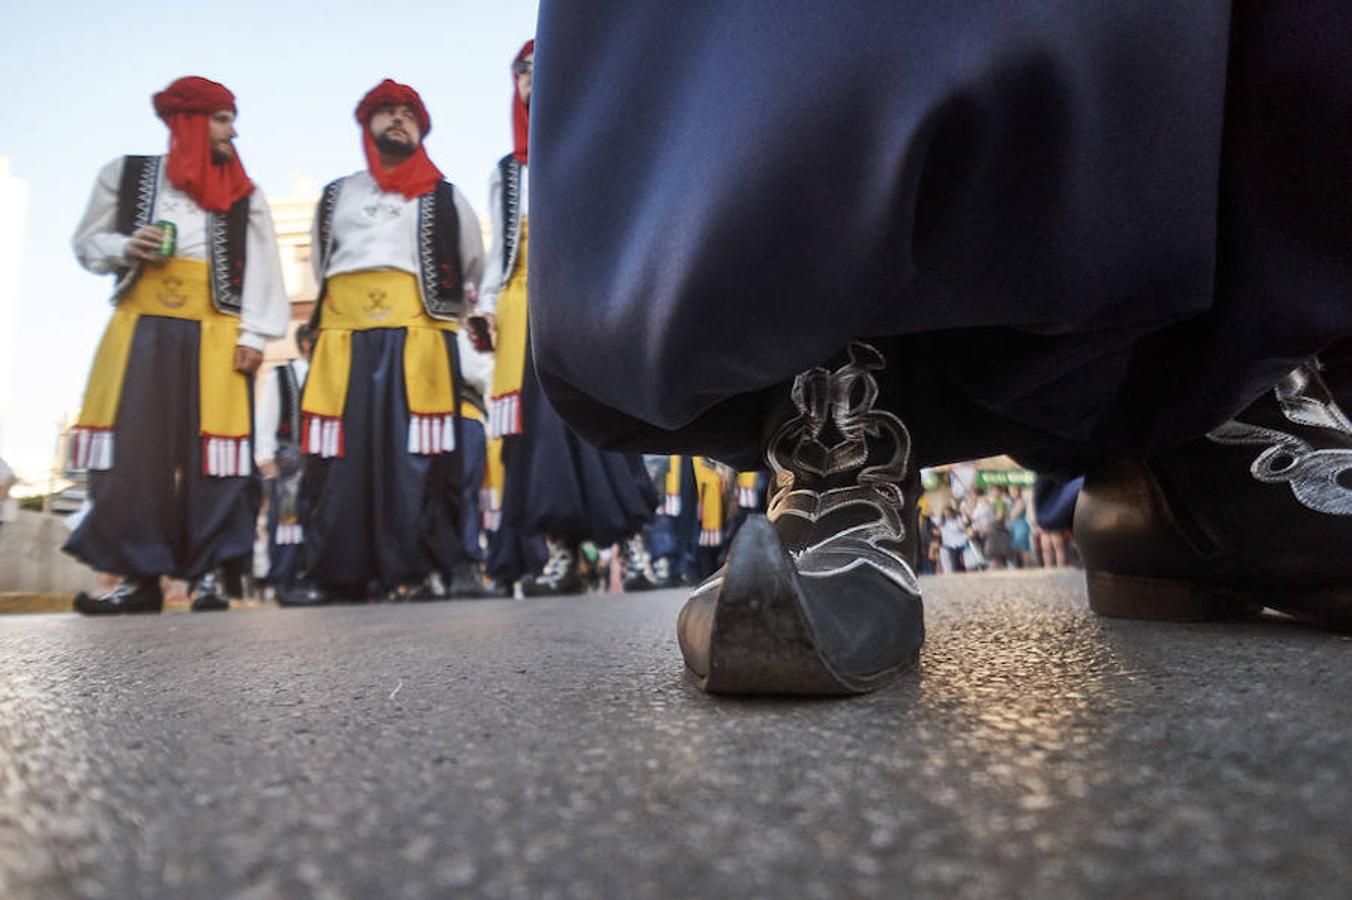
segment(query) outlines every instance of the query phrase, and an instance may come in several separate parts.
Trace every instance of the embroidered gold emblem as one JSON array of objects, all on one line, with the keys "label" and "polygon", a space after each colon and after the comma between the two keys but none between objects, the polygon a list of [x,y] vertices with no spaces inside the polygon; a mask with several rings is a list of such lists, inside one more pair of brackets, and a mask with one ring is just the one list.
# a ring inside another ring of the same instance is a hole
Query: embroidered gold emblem
[{"label": "embroidered gold emblem", "polygon": [[173,309],[181,308],[187,303],[189,298],[183,291],[183,280],[179,277],[166,275],[160,279],[161,290],[156,295],[160,304],[166,308]]},{"label": "embroidered gold emblem", "polygon": [[388,318],[392,311],[386,302],[386,291],[376,289],[367,293],[371,303],[363,308],[367,318],[373,321],[382,321]]}]

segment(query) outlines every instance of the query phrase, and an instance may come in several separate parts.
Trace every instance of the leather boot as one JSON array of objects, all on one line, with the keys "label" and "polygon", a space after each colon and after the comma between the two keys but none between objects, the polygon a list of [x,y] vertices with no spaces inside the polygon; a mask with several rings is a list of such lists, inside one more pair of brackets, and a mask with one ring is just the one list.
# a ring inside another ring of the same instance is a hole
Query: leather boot
[{"label": "leather boot", "polygon": [[1104,616],[1182,621],[1240,618],[1269,607],[1330,628],[1352,629],[1352,423],[1330,389],[1316,360],[1294,371],[1234,419],[1170,453],[1146,460],[1116,459],[1088,475],[1077,506],[1074,535],[1086,566],[1090,608]]},{"label": "leather boot", "polygon": [[190,607],[192,612],[219,611],[229,611],[229,603],[219,579],[215,573],[209,573],[198,580],[195,586],[193,598]]},{"label": "leather boot", "polygon": [[163,610],[163,597],[158,578],[126,578],[115,586],[97,595],[81,592],[75,597],[74,610],[86,615],[104,615],[134,613],[157,613]]},{"label": "leather boot", "polygon": [[652,560],[652,570],[655,583],[657,588],[669,588],[677,585],[677,579],[673,577],[672,572],[671,557],[663,556]]},{"label": "leather boot", "polygon": [[366,588],[354,586],[345,588],[324,587],[313,581],[307,579],[303,579],[283,590],[278,592],[277,599],[279,605],[285,607],[304,607],[334,604],[349,604],[366,603],[368,599]]},{"label": "leather boot", "polygon": [[623,551],[625,555],[622,576],[623,588],[625,592],[634,592],[652,590],[660,586],[654,573],[651,556],[641,533],[634,533],[625,542]]},{"label": "leather boot", "polygon": [[915,570],[918,549],[916,504],[920,489],[908,431],[896,415],[876,407],[880,390],[873,373],[885,368],[885,358],[871,345],[855,342],[848,350],[848,360],[836,370],[819,367],[800,374],[791,385],[792,410],[780,420],[767,442],[766,459],[774,476],[767,515],[750,517],[735,537],[724,566],[695,590],[680,614],[677,629],[683,656],[704,689],[712,693],[853,695],[879,688],[916,663],[924,635],[922,605]]},{"label": "leather boot", "polygon": [[449,586],[447,592],[447,596],[452,599],[482,599],[491,596],[482,578],[478,564],[471,561],[466,561],[457,565],[452,573]]},{"label": "leather boot", "polygon": [[549,556],[540,574],[522,579],[522,594],[527,597],[550,596],[580,593],[582,589],[578,558],[578,548],[564,540],[550,538],[547,542],[549,549]]},{"label": "leather boot", "polygon": [[401,586],[387,595],[387,601],[392,602],[430,602],[450,599],[440,574],[434,572],[425,577],[422,581]]}]

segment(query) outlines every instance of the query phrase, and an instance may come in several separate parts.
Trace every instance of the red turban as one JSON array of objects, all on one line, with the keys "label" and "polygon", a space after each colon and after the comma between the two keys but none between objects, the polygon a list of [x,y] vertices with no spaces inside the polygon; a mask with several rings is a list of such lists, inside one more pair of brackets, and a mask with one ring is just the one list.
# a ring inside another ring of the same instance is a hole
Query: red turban
[{"label": "red turban", "polygon": [[528,105],[521,97],[516,85],[515,65],[534,52],[534,39],[526,42],[513,60],[513,78],[512,111],[514,138],[513,156],[524,165],[528,163],[528,145],[529,111]]},{"label": "red turban", "polygon": [[254,187],[236,154],[222,164],[212,159],[208,127],[209,116],[221,110],[236,111],[234,95],[222,85],[201,77],[189,76],[177,80],[153,97],[154,110],[170,129],[170,146],[165,173],[171,185],[189,195],[198,206],[214,212],[225,212],[240,198],[251,193]]},{"label": "red turban", "polygon": [[[356,118],[363,131],[363,145],[370,173],[383,191],[401,193],[407,200],[422,195],[434,189],[444,176],[428,157],[422,141],[431,130],[431,120],[419,95],[413,88],[385,79],[363,97],[356,109]],[[406,104],[416,116],[422,139],[414,153],[391,170],[381,166],[379,155],[370,126],[370,119],[380,107]]]}]

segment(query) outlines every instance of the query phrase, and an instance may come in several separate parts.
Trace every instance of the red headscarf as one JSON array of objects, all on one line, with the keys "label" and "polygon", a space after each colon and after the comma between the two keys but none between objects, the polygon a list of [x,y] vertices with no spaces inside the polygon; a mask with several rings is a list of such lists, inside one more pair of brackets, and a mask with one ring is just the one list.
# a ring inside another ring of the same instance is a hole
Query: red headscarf
[{"label": "red headscarf", "polygon": [[235,111],[234,95],[221,84],[196,76],[179,78],[153,97],[154,110],[170,129],[170,143],[166,171],[170,184],[187,194],[201,208],[216,212],[225,212],[239,199],[251,193],[254,187],[236,153],[226,163],[217,163],[212,159],[208,128],[209,116],[221,110]]},{"label": "red headscarf", "polygon": [[[364,149],[370,174],[384,191],[401,193],[406,199],[412,199],[432,191],[444,177],[427,155],[423,142],[431,128],[431,120],[418,94],[413,88],[385,79],[363,97],[356,110],[356,118],[363,130]],[[377,109],[383,106],[401,104],[409,106],[417,119],[421,135],[419,145],[412,155],[392,169],[382,167],[370,127],[370,120]]]},{"label": "red headscarf", "polygon": [[[513,70],[512,114],[514,137],[514,147],[513,154],[518,161],[524,165],[528,163],[529,106],[521,97],[516,87],[516,76]],[[534,39],[526,42],[513,60],[513,67],[534,51]]]}]

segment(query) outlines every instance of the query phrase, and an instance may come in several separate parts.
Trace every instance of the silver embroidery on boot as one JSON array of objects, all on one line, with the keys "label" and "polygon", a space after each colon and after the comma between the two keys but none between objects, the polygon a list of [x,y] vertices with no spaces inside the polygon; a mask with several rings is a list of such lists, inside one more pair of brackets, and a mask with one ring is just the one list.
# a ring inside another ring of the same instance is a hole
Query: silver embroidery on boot
[{"label": "silver embroidery on boot", "polygon": [[[1288,483],[1299,502],[1312,510],[1333,515],[1352,515],[1352,449],[1316,449],[1299,437],[1276,430],[1231,420],[1206,435],[1214,442],[1233,445],[1249,444],[1267,447],[1253,462],[1250,470],[1254,478],[1263,483]],[[1283,416],[1295,424],[1333,431],[1352,441],[1352,422],[1336,402],[1311,396],[1308,390],[1318,371],[1309,365],[1294,370],[1273,389]]]},{"label": "silver embroidery on boot", "polygon": [[[855,341],[848,349],[849,361],[834,372],[818,366],[795,377],[791,395],[799,414],[783,424],[769,441],[766,457],[776,477],[766,516],[774,523],[782,517],[797,517],[812,523],[855,506],[863,520],[793,554],[800,575],[825,578],[867,565],[911,593],[919,594],[918,581],[908,560],[889,545],[900,546],[907,536],[907,524],[903,520],[905,501],[901,485],[909,470],[911,443],[906,426],[893,413],[873,408],[880,390],[872,373],[885,367],[883,355],[873,346]],[[868,462],[870,438],[884,440],[889,447],[889,457],[875,465]],[[810,483],[856,472],[848,486],[818,490]]]}]

